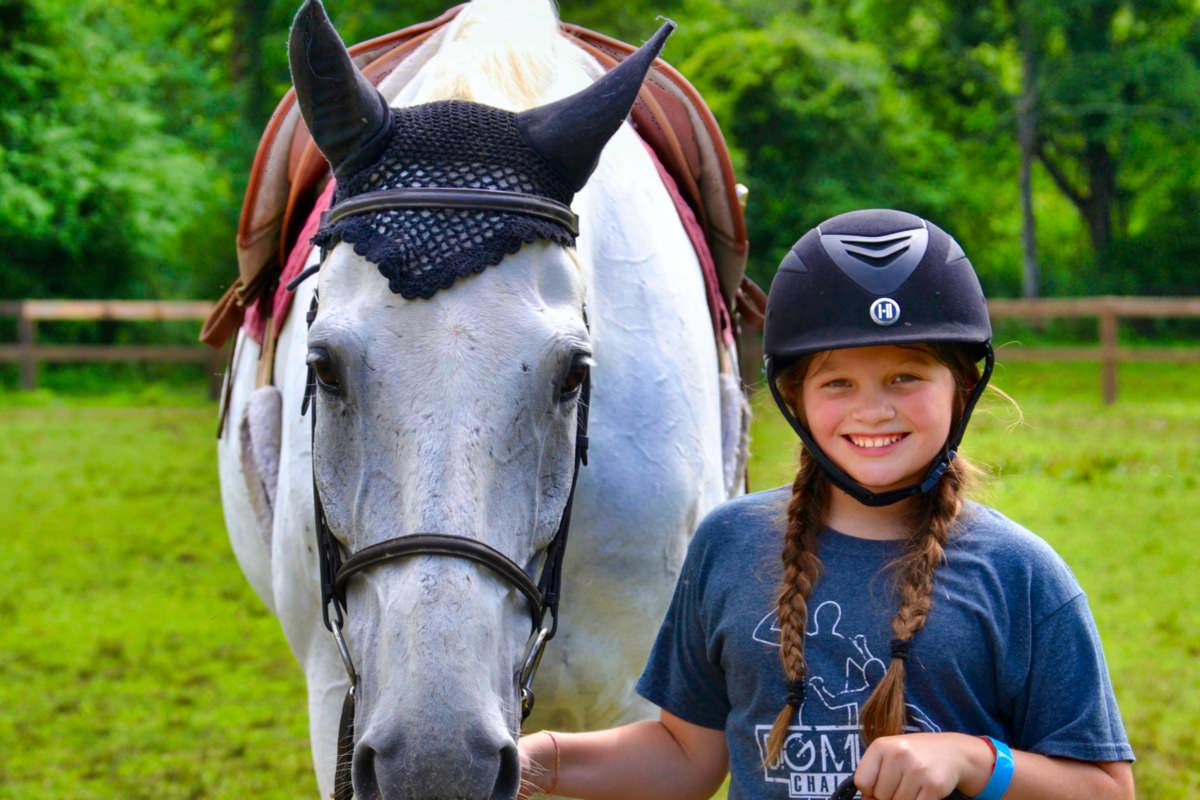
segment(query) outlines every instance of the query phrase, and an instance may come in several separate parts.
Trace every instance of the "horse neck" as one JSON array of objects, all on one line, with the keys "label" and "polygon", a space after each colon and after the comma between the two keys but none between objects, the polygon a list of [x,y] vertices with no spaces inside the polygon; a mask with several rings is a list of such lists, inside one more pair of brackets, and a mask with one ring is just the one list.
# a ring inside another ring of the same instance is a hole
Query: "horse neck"
[{"label": "horse neck", "polygon": [[647,335],[646,328],[631,322],[681,317],[691,335],[703,336],[709,329],[701,269],[694,250],[645,143],[630,126],[623,126],[608,144],[592,177],[573,203],[582,220],[577,252],[588,277],[589,292],[597,308],[621,309],[620,314],[604,313],[604,317],[621,317],[621,327],[632,336],[647,338],[645,346],[656,347],[655,337]]}]

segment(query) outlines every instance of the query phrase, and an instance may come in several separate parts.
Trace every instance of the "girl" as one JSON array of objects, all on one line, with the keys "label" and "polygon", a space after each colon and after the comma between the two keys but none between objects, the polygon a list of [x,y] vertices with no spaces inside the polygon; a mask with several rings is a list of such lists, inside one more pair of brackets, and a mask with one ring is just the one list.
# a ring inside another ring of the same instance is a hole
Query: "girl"
[{"label": "girl", "polygon": [[666,619],[637,688],[661,710],[660,718],[606,731],[572,734],[542,731],[521,739],[528,795],[536,792],[582,798],[709,798],[730,770],[730,798],[826,798],[851,780],[866,800],[938,800],[955,792],[978,798],[1124,800],[1133,797],[1132,758],[1086,598],[1068,568],[1046,543],[993,510],[962,499],[972,469],[955,451],[994,365],[986,303],[972,267],[957,242],[936,226],[902,211],[870,210],[835,216],[800,238],[784,260],[770,290],[764,343],[769,388],[803,443],[799,473],[791,487],[745,496],[713,510],[695,534]]}]

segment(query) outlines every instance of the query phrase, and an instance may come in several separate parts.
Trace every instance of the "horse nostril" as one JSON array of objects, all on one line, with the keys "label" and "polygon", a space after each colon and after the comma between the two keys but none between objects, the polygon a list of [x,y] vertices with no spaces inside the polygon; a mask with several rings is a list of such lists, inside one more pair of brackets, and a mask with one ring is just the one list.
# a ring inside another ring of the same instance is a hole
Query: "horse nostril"
[{"label": "horse nostril", "polygon": [[509,743],[499,750],[499,772],[491,796],[491,800],[515,800],[519,789],[520,779],[520,765],[518,749],[514,743]]},{"label": "horse nostril", "polygon": [[375,798],[381,796],[379,781],[375,771],[375,751],[368,746],[360,745],[355,748],[352,763],[353,788],[355,797],[362,798]]}]

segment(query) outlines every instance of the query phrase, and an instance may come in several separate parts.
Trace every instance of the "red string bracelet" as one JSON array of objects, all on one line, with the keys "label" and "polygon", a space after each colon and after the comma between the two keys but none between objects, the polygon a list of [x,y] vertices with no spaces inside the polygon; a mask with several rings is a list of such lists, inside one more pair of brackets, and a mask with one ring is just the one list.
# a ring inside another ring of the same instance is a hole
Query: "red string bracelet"
[{"label": "red string bracelet", "polygon": [[544,733],[551,739],[554,749],[555,758],[554,763],[553,779],[549,788],[545,790],[544,794],[549,795],[553,795],[556,790],[558,785],[561,763],[561,753],[559,744],[557,739],[551,731],[545,729]]},{"label": "red string bracelet", "polygon": [[992,765],[989,774],[994,773],[998,754],[995,746],[990,738],[986,736],[978,736],[988,747],[992,755]]}]

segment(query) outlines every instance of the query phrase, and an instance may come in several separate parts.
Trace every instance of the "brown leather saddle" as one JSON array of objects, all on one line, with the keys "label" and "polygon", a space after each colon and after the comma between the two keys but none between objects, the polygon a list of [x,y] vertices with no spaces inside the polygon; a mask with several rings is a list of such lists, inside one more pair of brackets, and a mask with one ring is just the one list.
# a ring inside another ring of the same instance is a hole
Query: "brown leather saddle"
[{"label": "brown leather saddle", "polygon": [[[719,290],[728,316],[759,328],[765,298],[761,290],[744,276],[749,242],[729,154],[717,122],[695,88],[674,68],[658,59],[646,81],[631,114],[631,123],[657,156],[700,225],[715,264]],[[296,105],[294,90],[290,90],[279,103],[260,140],[245,195],[237,235],[238,277],[219,301],[202,328],[200,339],[213,347],[221,347],[240,327],[246,306],[270,295],[298,234],[328,178],[328,165],[309,135]],[[352,46],[349,51],[366,76],[378,85],[461,11],[458,5],[436,19]],[[560,23],[563,32],[608,70],[637,48],[575,25]]]}]

